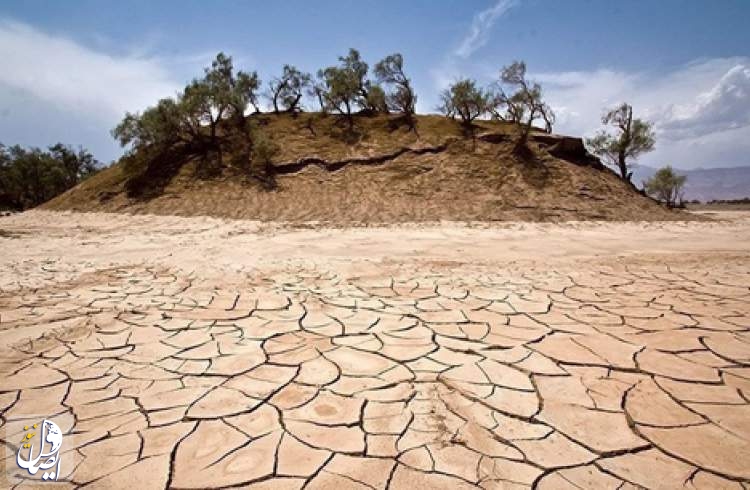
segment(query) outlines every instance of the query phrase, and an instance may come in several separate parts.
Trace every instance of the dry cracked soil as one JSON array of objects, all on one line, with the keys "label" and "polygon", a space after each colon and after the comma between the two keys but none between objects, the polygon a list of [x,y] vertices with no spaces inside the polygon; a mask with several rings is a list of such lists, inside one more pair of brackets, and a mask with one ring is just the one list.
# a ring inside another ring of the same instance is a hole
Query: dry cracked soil
[{"label": "dry cracked soil", "polygon": [[42,419],[53,420],[64,432],[58,486],[96,488],[520,488],[750,488],[750,213],[728,213],[715,222],[425,225],[337,229],[197,218],[30,212],[0,219],[0,438],[4,446],[2,476],[6,487],[52,486],[15,465],[25,427]]}]

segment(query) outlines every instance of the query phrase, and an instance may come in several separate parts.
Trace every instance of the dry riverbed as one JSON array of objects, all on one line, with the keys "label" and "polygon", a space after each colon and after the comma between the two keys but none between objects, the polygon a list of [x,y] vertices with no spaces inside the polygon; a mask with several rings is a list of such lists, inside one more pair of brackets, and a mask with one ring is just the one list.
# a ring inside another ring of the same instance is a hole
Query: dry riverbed
[{"label": "dry riverbed", "polygon": [[448,223],[348,228],[198,218],[61,213],[36,211],[0,218],[0,433],[4,448],[2,486],[37,485],[42,481],[16,465],[26,426],[52,419],[63,432],[59,485],[110,488],[200,488],[242,486],[270,488],[527,488],[750,488],[750,212],[713,212],[714,221],[627,223]]}]

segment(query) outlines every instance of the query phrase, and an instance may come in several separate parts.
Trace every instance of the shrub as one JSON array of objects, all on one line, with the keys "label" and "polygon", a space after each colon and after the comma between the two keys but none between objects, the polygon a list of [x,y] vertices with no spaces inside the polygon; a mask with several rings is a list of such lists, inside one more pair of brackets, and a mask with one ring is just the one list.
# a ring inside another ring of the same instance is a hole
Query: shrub
[{"label": "shrub", "polygon": [[644,188],[647,193],[655,198],[671,207],[675,207],[678,203],[682,201],[683,188],[688,176],[676,174],[670,165],[669,165],[658,170],[649,180],[644,183]]}]

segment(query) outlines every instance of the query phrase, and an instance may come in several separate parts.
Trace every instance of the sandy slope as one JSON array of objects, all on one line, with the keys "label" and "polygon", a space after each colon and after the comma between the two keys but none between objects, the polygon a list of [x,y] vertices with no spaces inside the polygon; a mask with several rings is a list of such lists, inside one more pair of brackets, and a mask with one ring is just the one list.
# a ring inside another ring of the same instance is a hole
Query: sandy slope
[{"label": "sandy slope", "polygon": [[[359,133],[354,142],[342,137],[335,118],[307,114],[297,117],[264,115],[262,129],[277,143],[281,151],[273,160],[276,189],[268,192],[226,161],[213,177],[200,176],[205,164],[195,160],[179,161],[172,174],[164,162],[153,163],[153,173],[135,179],[120,162],[41,206],[50,210],[95,211],[299,222],[316,220],[338,225],[443,221],[514,221],[555,222],[573,220],[639,221],[686,220],[689,215],[665,209],[637,192],[586,152],[579,139],[533,132],[529,155],[523,158],[513,152],[514,132],[504,123],[480,121],[474,139],[463,134],[457,122],[434,116],[418,116],[418,134],[403,127],[391,128],[392,119],[384,117],[358,118]],[[565,151],[555,149],[562,141],[573,147]],[[307,129],[306,121],[314,120],[315,133]]]}]

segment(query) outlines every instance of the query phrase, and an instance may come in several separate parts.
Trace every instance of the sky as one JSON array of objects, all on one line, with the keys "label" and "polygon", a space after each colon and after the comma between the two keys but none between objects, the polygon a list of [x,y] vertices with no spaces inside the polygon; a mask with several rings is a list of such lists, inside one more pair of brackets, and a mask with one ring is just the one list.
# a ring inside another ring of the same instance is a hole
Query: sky
[{"label": "sky", "polygon": [[401,52],[418,96],[418,112],[435,113],[439,92],[460,77],[475,78],[482,86],[496,82],[501,67],[517,59],[527,62],[529,78],[542,84],[545,98],[557,114],[556,133],[590,137],[600,127],[603,111],[624,101],[633,105],[635,115],[653,122],[657,137],[656,150],[638,160],[640,164],[688,169],[750,165],[750,0],[675,0],[614,2],[593,0],[482,0],[236,1],[74,1],[4,0],[0,5],[0,143],[45,146],[60,141],[89,148],[100,161],[113,161],[123,153],[109,133],[127,111],[137,112],[178,91],[221,51],[233,56],[236,68],[257,71],[265,83],[288,62],[310,73],[333,64],[353,46],[372,65],[388,54]]}]

